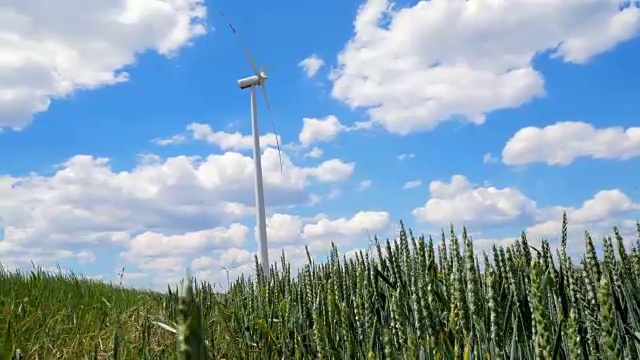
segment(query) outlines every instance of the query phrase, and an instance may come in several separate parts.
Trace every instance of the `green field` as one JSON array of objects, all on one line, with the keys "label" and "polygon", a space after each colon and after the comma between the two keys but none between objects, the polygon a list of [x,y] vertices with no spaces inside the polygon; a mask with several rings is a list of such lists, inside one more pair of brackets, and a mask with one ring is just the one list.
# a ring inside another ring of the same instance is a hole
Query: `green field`
[{"label": "green field", "polygon": [[488,254],[475,254],[467,232],[442,234],[443,241],[414,236],[403,228],[396,242],[385,241],[349,259],[339,255],[335,246],[324,263],[310,262],[294,275],[283,257],[267,282],[259,271],[255,279],[239,278],[226,294],[217,293],[206,283],[187,281],[180,292],[169,288],[165,294],[137,291],[73,276],[35,271],[22,274],[0,270],[0,350],[4,359],[22,357],[26,359],[171,359],[489,359],[640,359],[640,225],[634,247],[625,250],[622,237],[614,227],[610,237],[596,240],[605,255],[598,258],[592,237],[585,233],[586,252],[580,259],[570,259],[566,253],[567,235],[565,217],[560,248],[554,252],[544,239],[538,248],[532,247],[524,233],[512,247],[496,247]]}]

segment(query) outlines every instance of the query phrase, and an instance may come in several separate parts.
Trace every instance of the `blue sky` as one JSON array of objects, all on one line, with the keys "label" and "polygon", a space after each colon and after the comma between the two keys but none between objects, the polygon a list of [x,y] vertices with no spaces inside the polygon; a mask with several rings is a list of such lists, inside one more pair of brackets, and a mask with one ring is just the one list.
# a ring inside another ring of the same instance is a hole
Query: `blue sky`
[{"label": "blue sky", "polygon": [[[534,1],[498,1],[492,10],[486,0],[401,1],[392,6],[385,0],[293,2],[154,0],[85,6],[86,19],[102,19],[96,26],[71,15],[78,5],[65,0],[55,10],[11,0],[0,30],[0,45],[9,51],[0,57],[0,214],[7,232],[0,242],[0,261],[7,266],[26,267],[33,261],[44,266],[59,264],[91,276],[112,280],[118,267],[128,268],[127,282],[136,286],[160,286],[175,279],[181,267],[192,266],[201,277],[222,282],[221,266],[234,267],[233,273],[250,272],[255,249],[250,136],[249,93],[238,88],[235,81],[253,72],[241,47],[218,12],[223,10],[260,66],[270,66],[268,88],[273,111],[269,113],[259,97],[272,261],[283,248],[297,262],[306,244],[321,258],[333,239],[343,251],[366,247],[367,233],[393,236],[400,219],[418,231],[436,234],[450,223],[469,226],[480,251],[494,242],[506,243],[525,228],[536,240],[544,236],[555,239],[563,209],[570,215],[573,254],[582,251],[581,234],[586,228],[602,235],[617,223],[631,239],[640,206],[639,172],[640,164],[640,72],[635,65],[640,54],[640,5],[607,0],[560,0],[543,5]],[[284,172],[279,172],[270,121],[275,121],[283,146]],[[311,69],[303,60],[314,56],[318,69]],[[120,73],[127,73],[126,81],[114,81]]]}]

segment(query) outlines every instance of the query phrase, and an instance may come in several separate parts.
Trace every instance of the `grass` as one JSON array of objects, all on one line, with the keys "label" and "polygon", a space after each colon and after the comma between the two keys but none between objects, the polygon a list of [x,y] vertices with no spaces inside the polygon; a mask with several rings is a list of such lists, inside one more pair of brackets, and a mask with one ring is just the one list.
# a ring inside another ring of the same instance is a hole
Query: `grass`
[{"label": "grass", "polygon": [[598,259],[592,237],[585,233],[586,251],[580,259],[572,260],[566,253],[567,236],[564,216],[560,250],[552,254],[548,240],[543,240],[539,248],[531,247],[524,232],[515,244],[507,247],[494,246],[490,253],[475,254],[465,228],[460,236],[452,229],[437,246],[431,238],[415,237],[403,228],[397,241],[378,242],[375,248],[347,259],[333,247],[326,262],[316,263],[309,258],[308,264],[293,277],[284,254],[279,265],[272,265],[272,276],[266,281],[258,266],[255,279],[240,277],[226,294],[215,293],[210,285],[187,276],[179,289],[168,288],[166,293],[143,292],[106,284],[73,275],[55,274],[37,270],[27,273],[0,271],[0,321],[4,322],[0,335],[0,353],[3,358],[50,359],[457,359],[587,359],[640,358],[640,224],[636,244],[627,251],[617,228],[602,241],[604,256]]}]

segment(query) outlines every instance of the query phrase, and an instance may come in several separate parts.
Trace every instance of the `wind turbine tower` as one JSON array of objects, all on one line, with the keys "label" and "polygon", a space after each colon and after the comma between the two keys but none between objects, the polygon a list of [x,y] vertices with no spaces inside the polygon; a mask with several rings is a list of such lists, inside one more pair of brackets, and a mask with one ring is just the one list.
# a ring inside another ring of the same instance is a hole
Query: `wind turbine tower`
[{"label": "wind turbine tower", "polygon": [[261,154],[259,132],[259,126],[257,116],[256,86],[262,86],[266,96],[266,91],[264,84],[268,77],[262,72],[256,71],[256,75],[238,80],[238,84],[241,89],[250,88],[251,116],[253,143],[253,150],[255,185],[256,224],[258,232],[260,260],[265,277],[269,278],[269,268],[268,245],[267,237],[263,179],[262,172]]},{"label": "wind turbine tower", "polygon": [[[262,172],[261,153],[259,134],[259,127],[257,115],[257,110],[256,87],[260,86],[264,94],[267,109],[271,110],[270,104],[266,89],[266,81],[268,78],[265,67],[260,71],[247,48],[242,42],[239,35],[231,23],[227,22],[230,29],[235,35],[242,46],[254,71],[254,75],[238,80],[238,86],[242,89],[250,89],[251,105],[251,117],[252,127],[255,188],[256,224],[258,233],[260,261],[265,277],[269,278],[270,273],[268,251],[264,194],[264,188]],[[280,169],[282,173],[282,160],[280,156],[280,148],[277,134],[275,133],[280,163]],[[224,18],[225,16],[221,11],[220,13]]]}]

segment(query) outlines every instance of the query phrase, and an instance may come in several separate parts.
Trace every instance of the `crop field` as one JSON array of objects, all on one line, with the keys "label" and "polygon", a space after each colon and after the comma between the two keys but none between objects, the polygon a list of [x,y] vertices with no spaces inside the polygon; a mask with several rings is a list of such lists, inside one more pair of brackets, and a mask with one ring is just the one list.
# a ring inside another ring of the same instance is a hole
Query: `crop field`
[{"label": "crop field", "polygon": [[[2,323],[0,352],[5,359],[436,359],[640,359],[640,223],[634,246],[627,249],[616,227],[605,239],[594,239],[586,232],[584,256],[575,260],[567,256],[566,216],[559,249],[553,252],[545,239],[537,249],[524,234],[510,247],[494,246],[490,253],[475,253],[467,231],[442,233],[442,241],[415,236],[403,227],[396,241],[381,241],[369,250],[346,259],[333,247],[325,263],[310,262],[294,275],[284,255],[267,282],[258,266],[255,278],[239,278],[226,294],[215,292],[210,285],[187,276],[180,288],[168,288],[165,294],[138,291],[74,276],[33,271],[29,273],[0,271],[0,319]],[[602,246],[603,256],[597,257],[595,243]]]}]

